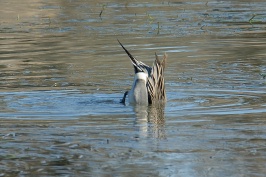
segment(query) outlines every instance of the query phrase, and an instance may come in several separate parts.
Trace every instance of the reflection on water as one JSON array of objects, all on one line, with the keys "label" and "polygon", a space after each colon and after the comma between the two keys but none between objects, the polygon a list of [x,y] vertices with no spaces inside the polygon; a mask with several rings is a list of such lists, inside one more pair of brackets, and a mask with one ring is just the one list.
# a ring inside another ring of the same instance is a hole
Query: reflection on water
[{"label": "reflection on water", "polygon": [[138,106],[140,105],[134,106],[134,110],[136,117],[136,123],[138,126],[141,125],[140,136],[143,137],[152,136],[150,137],[162,139],[166,138],[165,127],[165,119],[164,114],[165,104],[154,104],[156,105],[151,105],[147,107],[145,106]]},{"label": "reflection on water", "polygon": [[[81,0],[73,1],[30,0],[18,1],[1,0],[0,41],[0,176],[187,176],[265,176],[265,143],[266,83],[263,75],[266,71],[265,48],[265,13],[266,3],[261,0],[251,1],[215,1],[167,2],[157,1],[149,2],[85,1]],[[165,74],[168,102],[164,105],[153,105],[145,108],[119,104],[124,91],[131,86],[133,79],[133,69],[128,58],[117,42],[117,37],[140,60],[151,66],[154,59],[154,51],[161,55],[166,51],[169,57]]]}]

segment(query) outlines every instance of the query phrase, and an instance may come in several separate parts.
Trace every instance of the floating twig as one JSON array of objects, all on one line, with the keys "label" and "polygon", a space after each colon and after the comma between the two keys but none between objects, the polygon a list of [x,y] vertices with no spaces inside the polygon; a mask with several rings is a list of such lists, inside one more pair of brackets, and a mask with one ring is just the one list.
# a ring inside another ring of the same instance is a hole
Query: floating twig
[{"label": "floating twig", "polygon": [[153,23],[154,19],[151,15],[147,13],[148,20],[150,24]]},{"label": "floating twig", "polygon": [[252,24],[253,19],[258,15],[254,14],[253,15],[249,20],[249,23]]},{"label": "floating twig", "polygon": [[203,27],[207,26],[205,25],[203,25],[199,28],[202,30],[204,30]]},{"label": "floating twig", "polygon": [[160,22],[157,22],[158,26],[157,27],[157,36],[160,32]]},{"label": "floating twig", "polygon": [[260,73],[260,74],[263,78],[264,80],[266,77],[266,73]]},{"label": "floating twig", "polygon": [[106,5],[104,5],[106,4],[102,5],[102,9],[99,15],[99,16],[102,20],[102,16],[101,18],[103,12],[105,9]]}]

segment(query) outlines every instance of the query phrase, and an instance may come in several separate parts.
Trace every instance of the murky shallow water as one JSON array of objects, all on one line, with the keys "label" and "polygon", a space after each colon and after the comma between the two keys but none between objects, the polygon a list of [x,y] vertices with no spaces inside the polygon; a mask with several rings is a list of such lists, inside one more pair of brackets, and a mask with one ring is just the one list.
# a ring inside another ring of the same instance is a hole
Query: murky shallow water
[{"label": "murky shallow water", "polygon": [[[0,69],[0,123],[0,176],[264,176],[266,160],[265,132],[266,98],[266,81],[263,77],[266,71],[265,12],[266,3],[262,1],[250,2],[243,1],[175,2],[156,2],[151,3],[132,1],[127,3],[78,1],[34,1],[28,0],[23,4],[16,2],[4,1],[0,3],[3,14],[0,23]],[[139,59],[148,64],[153,62],[153,55],[155,51],[161,55],[166,51],[169,57],[166,72],[166,82],[168,101],[164,108],[152,107],[144,108],[121,105],[119,102],[125,90],[129,89],[133,78],[133,69],[126,55],[116,41],[117,38]]]}]

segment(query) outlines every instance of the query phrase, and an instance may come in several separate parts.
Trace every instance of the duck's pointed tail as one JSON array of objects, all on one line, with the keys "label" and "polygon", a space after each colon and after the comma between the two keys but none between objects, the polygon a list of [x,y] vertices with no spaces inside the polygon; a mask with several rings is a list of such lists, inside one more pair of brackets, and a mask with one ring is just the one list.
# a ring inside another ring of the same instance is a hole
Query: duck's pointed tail
[{"label": "duck's pointed tail", "polygon": [[117,39],[117,40],[121,46],[127,54],[131,60],[132,63],[134,67],[135,73],[140,72],[144,72],[148,74],[149,76],[151,72],[151,67],[150,67],[144,63],[139,61],[124,47],[121,42]]}]

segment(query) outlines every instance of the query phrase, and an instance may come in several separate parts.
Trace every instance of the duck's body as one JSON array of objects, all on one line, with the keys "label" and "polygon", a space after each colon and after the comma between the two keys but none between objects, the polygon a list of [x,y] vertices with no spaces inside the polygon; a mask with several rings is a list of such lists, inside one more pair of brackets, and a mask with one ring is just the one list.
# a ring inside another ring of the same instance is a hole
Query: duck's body
[{"label": "duck's body", "polygon": [[136,73],[134,78],[134,82],[131,89],[128,93],[128,99],[130,104],[148,105],[148,98],[147,83],[148,75],[146,73],[142,72],[137,72],[139,73]]},{"label": "duck's body", "polygon": [[165,53],[163,60],[161,62],[159,59],[156,53],[155,54],[156,59],[152,67],[149,66],[139,61],[131,55],[123,45],[118,41],[119,43],[128,55],[129,56],[134,67],[135,75],[134,82],[130,91],[126,92],[125,93],[123,98],[120,102],[125,103],[125,99],[127,94],[128,94],[128,99],[130,104],[138,104],[145,105],[152,104],[159,101],[161,102],[165,102],[166,101],[166,97],[164,81],[164,72],[166,60],[167,57]]}]

